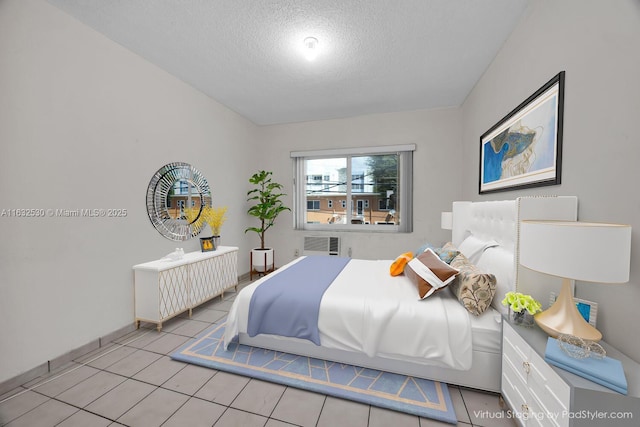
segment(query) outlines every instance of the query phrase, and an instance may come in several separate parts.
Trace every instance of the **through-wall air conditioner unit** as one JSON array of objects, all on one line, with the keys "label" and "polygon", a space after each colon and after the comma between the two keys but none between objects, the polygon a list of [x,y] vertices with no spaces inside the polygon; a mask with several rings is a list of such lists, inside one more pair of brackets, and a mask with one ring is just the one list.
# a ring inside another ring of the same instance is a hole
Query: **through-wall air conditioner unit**
[{"label": "through-wall air conditioner unit", "polygon": [[340,237],[328,237],[304,236],[304,242],[303,255],[327,255],[340,256]]}]

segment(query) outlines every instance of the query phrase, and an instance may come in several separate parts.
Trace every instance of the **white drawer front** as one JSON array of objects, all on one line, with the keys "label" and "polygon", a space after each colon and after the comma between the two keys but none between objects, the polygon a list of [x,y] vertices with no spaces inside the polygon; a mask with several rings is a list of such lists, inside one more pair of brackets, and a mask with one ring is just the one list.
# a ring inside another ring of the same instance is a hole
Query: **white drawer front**
[{"label": "white drawer front", "polygon": [[547,427],[569,427],[569,419],[564,417],[564,412],[548,411],[538,398],[532,392],[529,402],[529,407],[531,410],[530,424],[533,425]]},{"label": "white drawer front", "polygon": [[515,413],[513,417],[524,425],[525,417],[522,412],[527,412],[528,407],[527,402],[531,400],[527,387],[520,379],[513,369],[511,365],[503,363],[502,383],[501,385],[503,397],[509,406]]},{"label": "white drawer front", "polygon": [[530,374],[528,380],[528,384],[531,394],[539,403],[543,412],[554,414],[559,422],[555,425],[568,425],[568,419],[563,421],[562,415],[567,413],[570,403],[570,388],[546,362],[534,352],[531,356],[530,367]]},{"label": "white drawer front", "polygon": [[555,414],[551,416],[545,411],[540,403],[535,397],[531,396],[528,402],[530,413],[527,425],[531,426],[542,427],[559,427]]},{"label": "white drawer front", "polygon": [[570,387],[558,375],[524,340],[509,324],[503,323],[503,362],[502,387],[505,397],[513,409],[518,412],[526,407],[529,416],[525,423],[526,425],[555,426],[561,427],[568,426],[568,419],[562,416],[567,413],[570,403]]},{"label": "white drawer front", "polygon": [[511,363],[516,373],[520,378],[523,383],[527,383],[528,368],[529,354],[531,350],[518,334],[511,329],[511,327],[505,324],[504,326],[503,343],[503,364],[505,361]]}]

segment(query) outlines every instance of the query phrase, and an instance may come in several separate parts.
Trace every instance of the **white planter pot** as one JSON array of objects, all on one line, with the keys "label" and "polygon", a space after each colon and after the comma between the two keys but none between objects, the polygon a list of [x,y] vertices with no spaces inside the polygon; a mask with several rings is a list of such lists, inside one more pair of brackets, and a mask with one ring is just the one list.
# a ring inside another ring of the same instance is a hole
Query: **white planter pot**
[{"label": "white planter pot", "polygon": [[274,262],[274,250],[271,248],[266,248],[264,249],[252,249],[251,253],[252,265],[253,270],[259,272],[265,272],[273,270]]}]

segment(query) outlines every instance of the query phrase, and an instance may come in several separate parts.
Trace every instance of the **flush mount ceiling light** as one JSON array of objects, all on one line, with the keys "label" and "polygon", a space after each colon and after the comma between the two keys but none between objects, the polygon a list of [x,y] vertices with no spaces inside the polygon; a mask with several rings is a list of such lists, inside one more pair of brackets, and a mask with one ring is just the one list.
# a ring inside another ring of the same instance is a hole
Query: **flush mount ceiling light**
[{"label": "flush mount ceiling light", "polygon": [[304,53],[307,60],[312,61],[316,58],[318,53],[317,49],[318,41],[315,37],[308,37],[304,39]]}]

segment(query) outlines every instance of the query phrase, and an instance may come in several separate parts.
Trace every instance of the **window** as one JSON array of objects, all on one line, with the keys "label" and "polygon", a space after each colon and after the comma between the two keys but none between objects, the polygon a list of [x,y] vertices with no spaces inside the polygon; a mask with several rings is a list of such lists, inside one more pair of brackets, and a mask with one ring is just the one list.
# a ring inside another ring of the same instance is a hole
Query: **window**
[{"label": "window", "polygon": [[382,198],[378,199],[378,204],[379,202],[378,209],[382,211],[386,211],[390,210],[390,207],[392,204],[389,197],[385,197],[387,198]]},{"label": "window", "polygon": [[352,175],[352,181],[351,179],[352,187],[352,191],[355,192],[364,192],[364,178],[365,176],[363,172],[362,174],[360,174]]},{"label": "window", "polygon": [[393,146],[315,151],[291,152],[295,165],[295,191],[294,214],[297,229],[322,230],[358,230],[408,232],[412,230],[412,155],[416,145]]}]

